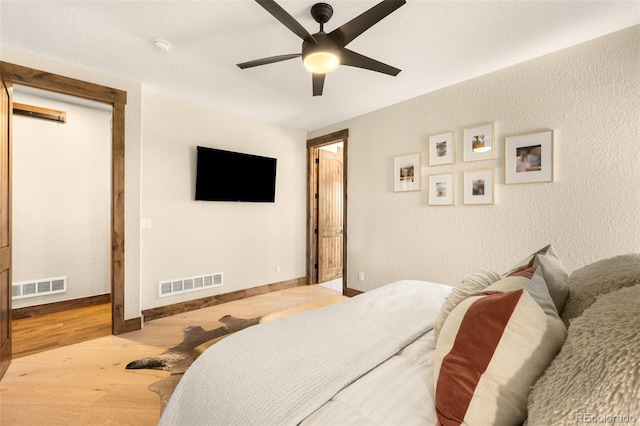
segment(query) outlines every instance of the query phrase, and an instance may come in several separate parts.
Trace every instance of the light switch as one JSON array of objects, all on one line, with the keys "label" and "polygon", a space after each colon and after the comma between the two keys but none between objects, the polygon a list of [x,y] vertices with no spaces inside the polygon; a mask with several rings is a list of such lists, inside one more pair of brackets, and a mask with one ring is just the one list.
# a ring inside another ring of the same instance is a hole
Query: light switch
[{"label": "light switch", "polygon": [[152,222],[151,218],[141,218],[141,229],[151,229],[152,227]]}]

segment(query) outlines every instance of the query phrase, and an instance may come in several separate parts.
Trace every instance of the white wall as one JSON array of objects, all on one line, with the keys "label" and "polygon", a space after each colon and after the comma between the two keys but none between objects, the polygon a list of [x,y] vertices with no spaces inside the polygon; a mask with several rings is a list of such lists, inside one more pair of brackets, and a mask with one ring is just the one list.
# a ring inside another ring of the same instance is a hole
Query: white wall
[{"label": "white wall", "polygon": [[140,188],[140,174],[142,131],[142,84],[101,72],[19,50],[2,44],[0,59],[7,62],[21,65],[126,91],[127,95],[127,103],[125,111],[125,250],[125,319],[136,318],[140,316]]},{"label": "white wall", "polygon": [[[519,259],[548,243],[553,243],[567,269],[571,270],[598,259],[640,250],[640,63],[640,27],[635,27],[533,60],[309,133],[312,138],[345,128],[349,128],[349,187],[348,286],[365,291],[399,279],[421,279],[454,284],[465,274],[482,267],[503,272]],[[504,137],[545,129],[555,129],[555,183],[504,186]],[[498,148],[495,160],[463,164],[461,146],[462,128],[494,121]],[[466,206],[462,204],[462,172],[487,167],[496,168],[496,205],[488,206]],[[392,179],[393,157],[414,152],[423,152],[423,191],[410,193],[394,193]],[[427,167],[427,137],[449,130],[456,130],[456,164],[447,166]],[[425,176],[454,171],[456,179],[455,206],[428,206]],[[365,272],[365,282],[356,280],[359,271]]]},{"label": "white wall", "polygon": [[15,115],[13,121],[13,221],[12,282],[30,281],[67,276],[67,293],[13,300],[15,308],[110,293],[110,259],[111,127],[111,111],[55,99],[49,99],[20,92],[15,88],[13,101],[67,112],[66,124]]},{"label": "white wall", "polygon": [[[146,92],[143,97],[143,127],[144,139],[142,169],[142,217],[151,219],[152,227],[142,231],[142,309],[150,308],[287,280],[305,276],[306,156],[306,134]],[[276,203],[238,203],[194,201],[195,187],[196,145],[277,158]],[[158,294],[158,282],[218,272],[224,273],[224,287],[160,298]],[[280,265],[282,273],[276,274],[276,265]]]}]

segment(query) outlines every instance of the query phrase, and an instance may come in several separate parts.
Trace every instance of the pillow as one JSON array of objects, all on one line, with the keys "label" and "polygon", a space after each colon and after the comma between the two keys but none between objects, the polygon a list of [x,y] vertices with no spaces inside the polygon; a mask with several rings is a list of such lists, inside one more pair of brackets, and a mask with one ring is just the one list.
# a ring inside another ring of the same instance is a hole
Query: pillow
[{"label": "pillow", "polygon": [[434,325],[434,336],[437,341],[439,333],[447,317],[455,306],[470,295],[474,295],[479,293],[484,289],[501,278],[498,273],[486,270],[481,270],[465,276],[453,289],[442,305],[439,315],[436,319]]},{"label": "pillow", "polygon": [[501,425],[521,424],[525,420],[528,395],[530,388],[543,373],[562,345],[566,336],[566,330],[556,311],[540,272],[530,279],[520,276],[507,277],[489,286],[484,294],[467,297],[452,310],[442,328],[436,346],[434,365],[435,398],[437,414],[441,425],[457,425],[461,424],[480,425],[488,424]]},{"label": "pillow", "polygon": [[568,283],[570,290],[570,295],[562,313],[562,318],[566,325],[569,326],[569,321],[581,315],[589,306],[595,302],[597,296],[618,290],[622,288],[640,284],[640,254],[628,254],[598,261],[583,267],[573,272],[569,278]]},{"label": "pillow", "polygon": [[556,307],[558,313],[562,312],[565,303],[569,294],[569,288],[567,284],[568,278],[568,274],[564,268],[559,258],[551,245],[547,246],[528,256],[516,265],[515,269],[522,266],[539,266],[542,270],[542,274],[549,290],[552,299]]},{"label": "pillow", "polygon": [[640,417],[640,352],[640,332],[640,284],[601,296],[578,318],[573,320],[564,346],[547,370],[533,388],[529,398],[528,425],[533,426],[556,424],[599,423],[635,423]]}]

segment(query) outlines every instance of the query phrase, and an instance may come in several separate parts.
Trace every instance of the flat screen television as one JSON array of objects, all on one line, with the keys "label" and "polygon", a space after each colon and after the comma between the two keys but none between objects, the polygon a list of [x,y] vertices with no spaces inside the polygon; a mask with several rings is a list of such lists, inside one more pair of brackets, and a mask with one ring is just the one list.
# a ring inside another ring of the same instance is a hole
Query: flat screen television
[{"label": "flat screen television", "polygon": [[205,201],[259,202],[275,202],[277,159],[199,146],[197,152],[196,186],[195,199]]}]

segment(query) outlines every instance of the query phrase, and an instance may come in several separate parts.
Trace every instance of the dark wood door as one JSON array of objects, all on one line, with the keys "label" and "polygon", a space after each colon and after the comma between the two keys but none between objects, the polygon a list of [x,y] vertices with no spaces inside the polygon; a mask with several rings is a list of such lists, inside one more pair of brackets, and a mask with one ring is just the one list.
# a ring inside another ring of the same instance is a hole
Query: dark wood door
[{"label": "dark wood door", "polygon": [[5,81],[2,77],[1,114],[0,158],[0,379],[4,374],[11,361],[11,238],[11,127],[11,84]]}]

